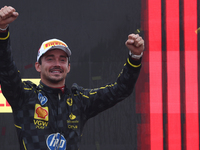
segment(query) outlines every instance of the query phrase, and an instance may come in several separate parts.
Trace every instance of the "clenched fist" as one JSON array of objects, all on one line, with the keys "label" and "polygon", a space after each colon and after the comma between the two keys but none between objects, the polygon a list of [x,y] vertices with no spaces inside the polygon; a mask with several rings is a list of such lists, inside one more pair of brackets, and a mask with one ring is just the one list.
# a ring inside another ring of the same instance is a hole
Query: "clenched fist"
[{"label": "clenched fist", "polygon": [[144,39],[143,41],[142,37],[137,34],[130,34],[128,37],[128,39],[125,44],[126,44],[127,48],[131,51],[132,54],[136,55],[140,55],[144,50]]},{"label": "clenched fist", "polygon": [[0,27],[1,29],[5,29],[8,25],[9,24],[13,22],[18,16],[19,15],[13,7],[9,6],[4,6],[4,7],[0,9]]}]

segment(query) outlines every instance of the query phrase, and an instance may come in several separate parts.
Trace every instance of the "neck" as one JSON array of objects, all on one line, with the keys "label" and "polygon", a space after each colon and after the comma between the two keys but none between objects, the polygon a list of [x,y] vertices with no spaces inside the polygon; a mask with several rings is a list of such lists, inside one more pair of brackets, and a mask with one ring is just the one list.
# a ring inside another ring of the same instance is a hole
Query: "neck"
[{"label": "neck", "polygon": [[45,83],[41,80],[42,83],[46,86],[50,88],[56,89],[60,89],[62,92],[63,94],[65,90],[65,85],[59,86],[58,85],[54,86],[53,84],[47,84]]},{"label": "neck", "polygon": [[65,86],[61,86],[63,87],[50,87],[53,88],[59,89],[63,92],[61,93],[64,93]]}]

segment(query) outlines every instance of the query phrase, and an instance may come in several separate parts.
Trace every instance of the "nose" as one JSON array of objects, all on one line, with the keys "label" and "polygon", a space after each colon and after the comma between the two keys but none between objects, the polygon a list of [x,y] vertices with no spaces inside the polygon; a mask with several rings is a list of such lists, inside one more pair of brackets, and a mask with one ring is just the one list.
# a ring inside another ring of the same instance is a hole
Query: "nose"
[{"label": "nose", "polygon": [[56,66],[60,66],[60,62],[57,58],[54,62],[55,67]]}]

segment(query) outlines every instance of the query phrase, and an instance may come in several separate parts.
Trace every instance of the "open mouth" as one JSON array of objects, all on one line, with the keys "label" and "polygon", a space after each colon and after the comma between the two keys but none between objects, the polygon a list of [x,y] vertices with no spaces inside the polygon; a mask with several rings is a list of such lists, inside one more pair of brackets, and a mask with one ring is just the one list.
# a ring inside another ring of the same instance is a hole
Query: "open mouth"
[{"label": "open mouth", "polygon": [[61,73],[61,71],[51,71],[51,73]]},{"label": "open mouth", "polygon": [[52,69],[51,68],[50,73],[54,74],[58,74],[63,73],[63,70],[59,69]]}]

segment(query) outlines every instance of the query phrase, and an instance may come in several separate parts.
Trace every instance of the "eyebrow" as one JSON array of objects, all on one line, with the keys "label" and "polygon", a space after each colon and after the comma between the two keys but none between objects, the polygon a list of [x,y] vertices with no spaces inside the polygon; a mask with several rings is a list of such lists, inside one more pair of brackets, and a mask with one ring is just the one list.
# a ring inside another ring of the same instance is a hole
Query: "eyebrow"
[{"label": "eyebrow", "polygon": [[69,56],[65,55],[67,56],[62,55],[60,57],[68,58],[67,57]]},{"label": "eyebrow", "polygon": [[[56,55],[50,54],[45,56],[47,57],[45,58],[50,57],[54,57]],[[67,58],[69,56],[65,55],[67,56],[61,55],[58,57]]]},{"label": "eyebrow", "polygon": [[54,57],[54,55],[46,55],[46,59],[48,57]]}]

